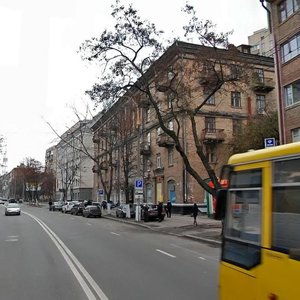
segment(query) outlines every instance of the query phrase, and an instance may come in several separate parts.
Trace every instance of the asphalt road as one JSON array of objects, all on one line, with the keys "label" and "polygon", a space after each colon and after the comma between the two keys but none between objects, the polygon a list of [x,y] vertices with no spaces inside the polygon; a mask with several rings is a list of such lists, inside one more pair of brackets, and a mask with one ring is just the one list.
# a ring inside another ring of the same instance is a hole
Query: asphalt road
[{"label": "asphalt road", "polygon": [[96,219],[67,215],[57,212],[50,212],[45,208],[36,208],[23,205],[21,216],[4,216],[4,208],[0,207],[0,299],[10,300],[61,299],[104,299],[120,299],[124,300],[143,299],[195,299],[212,300],[217,299],[217,285],[219,254],[220,250],[211,246],[173,236],[156,233],[143,228],[101,218]]}]

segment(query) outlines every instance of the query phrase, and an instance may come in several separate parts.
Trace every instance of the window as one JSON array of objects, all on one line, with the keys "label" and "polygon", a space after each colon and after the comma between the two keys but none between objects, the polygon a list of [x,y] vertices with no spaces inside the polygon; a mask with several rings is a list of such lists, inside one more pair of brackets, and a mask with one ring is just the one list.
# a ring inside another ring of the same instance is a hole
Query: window
[{"label": "window", "polygon": [[284,88],[284,92],[286,107],[293,105],[300,102],[300,80],[299,80],[285,87]]},{"label": "window", "polygon": [[258,83],[264,83],[264,70],[262,69],[255,69],[256,78]]},{"label": "window", "polygon": [[232,122],[232,127],[233,135],[235,135],[239,134],[242,128],[242,120],[238,119],[233,119]]},{"label": "window", "polygon": [[161,127],[158,127],[157,130],[157,136],[160,136],[162,134],[162,130]]},{"label": "window", "polygon": [[261,213],[262,209],[261,204],[262,195],[261,191],[262,183],[262,171],[258,169],[244,171],[232,172],[230,180],[230,188],[228,192],[228,196],[226,214],[226,221],[224,229],[224,236],[225,236],[223,249],[222,259],[237,265],[246,269],[250,269],[260,262],[260,247],[259,247],[261,240]]},{"label": "window", "polygon": [[162,167],[161,162],[161,158],[160,154],[157,154],[156,161],[156,168],[159,169]]},{"label": "window", "polygon": [[298,0],[285,0],[281,2],[278,7],[279,15],[279,21],[282,22],[283,22],[289,17],[296,11],[299,9],[300,5],[300,1]]},{"label": "window", "polygon": [[281,46],[281,48],[282,62],[284,63],[290,60],[300,54],[300,33],[292,38],[287,42]]},{"label": "window", "polygon": [[210,146],[206,146],[206,156],[209,163],[216,163],[217,161],[216,150],[215,146],[211,145],[212,146],[208,145]]},{"label": "window", "polygon": [[210,105],[215,105],[215,95],[210,96],[208,99],[207,99],[205,104]]},{"label": "window", "polygon": [[208,132],[212,133],[216,131],[216,122],[214,117],[205,117],[205,128],[207,133],[210,133]]},{"label": "window", "polygon": [[145,116],[146,122],[150,122],[151,118],[150,120],[150,108],[147,108],[145,111]]},{"label": "window", "polygon": [[266,103],[265,95],[256,95],[256,100],[257,106],[256,104],[257,109],[257,113],[259,114],[263,114],[265,113]]},{"label": "window", "polygon": [[239,92],[231,92],[231,106],[235,108],[241,108],[241,93]]},{"label": "window", "polygon": [[292,129],[292,142],[300,142],[300,128],[294,128],[296,129]]},{"label": "window", "polygon": [[174,150],[173,148],[169,148],[168,151],[168,165],[171,166],[173,165],[174,161]]},{"label": "window", "polygon": [[289,253],[291,258],[293,258],[293,249],[300,249],[300,243],[299,229],[300,225],[300,203],[299,199],[300,189],[300,158],[285,160],[273,162],[273,194],[272,221],[272,248],[285,253]]},{"label": "window", "polygon": [[171,109],[174,105],[175,95],[176,94],[172,92],[172,94],[171,92],[168,96],[168,108]]}]

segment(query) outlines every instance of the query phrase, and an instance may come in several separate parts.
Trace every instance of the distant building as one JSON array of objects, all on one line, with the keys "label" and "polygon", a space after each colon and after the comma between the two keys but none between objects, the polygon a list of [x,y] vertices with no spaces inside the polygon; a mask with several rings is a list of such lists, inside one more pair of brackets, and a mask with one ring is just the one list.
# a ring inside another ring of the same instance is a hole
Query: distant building
[{"label": "distant building", "polygon": [[280,131],[280,135],[281,143],[287,143],[300,141],[300,6],[299,1],[291,0],[278,1],[272,0],[267,0],[269,9],[267,10],[271,17],[272,30],[274,41],[274,49],[276,65],[279,109]]},{"label": "distant building", "polygon": [[264,28],[254,32],[252,35],[248,36],[248,43],[251,47],[251,53],[254,54],[266,56],[273,57],[274,52],[273,37],[269,29]]},{"label": "distant building", "polygon": [[[92,171],[93,161],[91,158],[93,155],[93,148],[92,133],[90,127],[91,120],[83,120],[85,121],[80,121],[75,124],[61,136],[60,142],[56,145],[46,150],[45,162],[46,170],[52,171],[56,179],[56,200],[92,200],[93,175]],[[85,154],[86,152],[90,153],[91,157]]]}]

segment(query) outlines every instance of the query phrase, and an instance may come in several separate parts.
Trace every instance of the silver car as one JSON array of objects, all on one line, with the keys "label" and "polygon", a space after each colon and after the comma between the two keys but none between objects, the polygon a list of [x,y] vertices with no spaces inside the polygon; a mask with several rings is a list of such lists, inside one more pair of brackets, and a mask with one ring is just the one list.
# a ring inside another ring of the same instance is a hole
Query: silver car
[{"label": "silver car", "polygon": [[6,216],[11,215],[19,215],[21,214],[21,210],[19,204],[15,203],[8,203],[5,207],[5,214]]}]

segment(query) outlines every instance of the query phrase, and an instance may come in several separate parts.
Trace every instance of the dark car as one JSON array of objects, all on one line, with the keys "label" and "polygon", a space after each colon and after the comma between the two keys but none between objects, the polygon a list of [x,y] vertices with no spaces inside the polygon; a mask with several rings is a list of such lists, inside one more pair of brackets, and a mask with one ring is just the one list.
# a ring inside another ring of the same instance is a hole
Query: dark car
[{"label": "dark car", "polygon": [[[125,218],[127,213],[128,205],[124,204],[119,205],[116,209],[116,217],[123,218]],[[135,216],[135,209],[133,205],[131,204],[129,204],[130,210],[130,218],[134,218]]]},{"label": "dark car", "polygon": [[90,205],[86,206],[83,210],[82,215],[84,217],[101,217],[102,213],[101,215],[101,206],[99,205]]},{"label": "dark car", "polygon": [[[147,208],[146,205],[142,205],[141,208],[141,219],[145,221],[151,221],[158,220],[158,205],[154,204],[147,204]],[[165,212],[163,210],[162,215],[162,220],[163,220],[165,216]]]},{"label": "dark car", "polygon": [[70,214],[75,215],[82,215],[83,211],[84,207],[85,209],[85,204],[83,203],[78,203],[80,204],[75,204],[71,209]]}]

